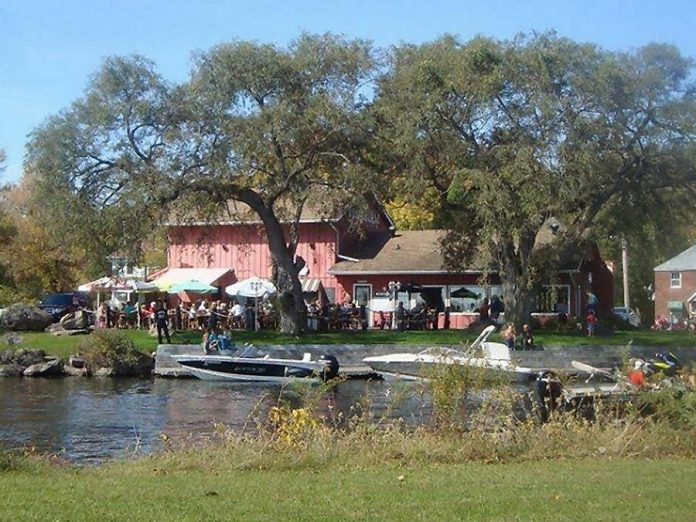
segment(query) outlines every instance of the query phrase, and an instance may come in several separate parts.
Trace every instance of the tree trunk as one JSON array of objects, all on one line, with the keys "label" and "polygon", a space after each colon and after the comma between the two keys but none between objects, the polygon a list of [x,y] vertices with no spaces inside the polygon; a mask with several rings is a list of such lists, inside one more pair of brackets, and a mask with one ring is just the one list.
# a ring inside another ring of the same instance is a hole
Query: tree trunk
[{"label": "tree trunk", "polygon": [[521,332],[523,324],[529,320],[532,307],[530,290],[526,284],[520,284],[519,278],[506,272],[500,276],[503,290],[503,300],[505,307],[505,316],[506,322],[514,324],[517,332]]},{"label": "tree trunk", "polygon": [[[530,275],[528,271],[528,263],[522,263],[518,257],[521,253],[513,248],[512,242],[508,242],[507,248],[502,249],[502,258],[504,269],[499,273],[503,290],[503,300],[505,307],[505,316],[506,322],[514,324],[517,331],[521,333],[523,324],[529,320],[532,307],[530,285]],[[523,259],[528,259],[528,249],[522,253]]]},{"label": "tree trunk", "polygon": [[281,333],[289,335],[299,335],[305,327],[304,308],[305,308],[298,268],[295,263],[293,253],[286,240],[282,226],[272,210],[263,201],[259,195],[250,190],[244,193],[240,200],[248,204],[259,216],[263,222],[268,241],[269,249],[274,261],[277,272],[276,284],[279,304],[279,324]]}]

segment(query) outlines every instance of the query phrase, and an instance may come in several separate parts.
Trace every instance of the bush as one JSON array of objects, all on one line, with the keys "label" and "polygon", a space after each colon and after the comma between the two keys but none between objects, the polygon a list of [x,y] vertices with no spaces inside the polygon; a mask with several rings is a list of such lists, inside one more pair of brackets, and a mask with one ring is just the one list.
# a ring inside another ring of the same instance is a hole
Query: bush
[{"label": "bush", "polygon": [[93,334],[86,338],[80,343],[79,350],[87,362],[94,367],[103,367],[120,368],[133,367],[139,365],[144,355],[138,351],[133,341],[122,332],[115,330],[96,330]]}]

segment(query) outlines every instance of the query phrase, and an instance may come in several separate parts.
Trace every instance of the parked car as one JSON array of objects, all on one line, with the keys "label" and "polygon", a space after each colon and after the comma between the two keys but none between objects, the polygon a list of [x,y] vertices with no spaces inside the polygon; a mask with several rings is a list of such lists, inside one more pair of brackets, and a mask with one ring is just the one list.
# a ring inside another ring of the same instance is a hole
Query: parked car
[{"label": "parked car", "polygon": [[639,327],[641,323],[639,315],[633,310],[629,307],[613,307],[613,314],[617,317],[627,322],[630,326],[635,327]]},{"label": "parked car", "polygon": [[72,292],[70,293],[63,293],[49,294],[42,299],[38,306],[42,310],[52,315],[54,322],[59,321],[66,314],[76,311],[78,308],[87,306],[87,294],[80,292]]}]

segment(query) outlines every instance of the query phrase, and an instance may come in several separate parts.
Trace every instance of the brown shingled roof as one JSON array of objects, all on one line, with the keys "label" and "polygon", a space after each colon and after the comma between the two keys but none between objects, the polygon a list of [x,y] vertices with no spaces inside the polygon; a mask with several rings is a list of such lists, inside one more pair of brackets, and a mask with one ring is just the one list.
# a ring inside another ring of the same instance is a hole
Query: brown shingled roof
[{"label": "brown shingled roof", "polygon": [[401,273],[448,273],[449,271],[445,268],[440,246],[440,238],[445,234],[445,230],[425,230],[421,231],[403,231],[388,239],[382,248],[372,256],[354,261],[339,261],[328,272],[337,275],[358,273],[361,274],[386,273],[396,274]]}]

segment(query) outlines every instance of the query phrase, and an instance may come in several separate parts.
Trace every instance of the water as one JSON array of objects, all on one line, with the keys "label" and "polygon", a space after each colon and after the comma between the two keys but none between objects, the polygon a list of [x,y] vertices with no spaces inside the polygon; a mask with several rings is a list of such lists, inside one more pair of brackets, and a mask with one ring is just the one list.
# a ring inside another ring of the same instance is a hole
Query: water
[{"label": "water", "polygon": [[[35,448],[39,452],[60,453],[69,460],[87,463],[156,451],[162,448],[162,433],[175,440],[202,440],[212,435],[215,423],[221,423],[234,430],[246,429],[257,419],[263,418],[270,407],[277,404],[280,393],[296,407],[302,403],[303,390],[269,385],[207,382],[193,379],[166,380],[76,378],[54,379],[25,379],[3,378],[0,382],[0,447],[7,449]],[[356,405],[368,403],[371,413],[378,415],[404,416],[418,423],[418,416],[427,414],[419,404],[420,400],[414,384],[410,393],[402,394],[399,386],[393,387],[378,383],[350,381],[339,385],[336,390],[319,396],[318,413],[328,418],[345,418],[357,412]],[[406,396],[399,402],[399,411],[392,411],[393,397],[397,394]]]},{"label": "water", "polygon": [[[85,464],[97,463],[110,458],[122,458],[162,450],[162,434],[176,441],[203,441],[212,436],[217,422],[235,431],[254,429],[256,420],[264,419],[270,407],[278,404],[280,394],[294,407],[302,406],[310,396],[317,400],[316,411],[329,422],[340,423],[350,417],[367,411],[374,418],[398,418],[413,426],[428,422],[433,411],[422,383],[400,381],[386,382],[349,381],[339,384],[332,392],[321,392],[318,387],[308,388],[304,382],[298,387],[283,388],[272,385],[210,382],[193,379],[157,380],[96,378],[30,379],[0,378],[0,447],[15,450],[30,448],[46,453],[58,453],[68,460]],[[487,398],[486,390],[468,397],[468,406],[474,406]]]}]

